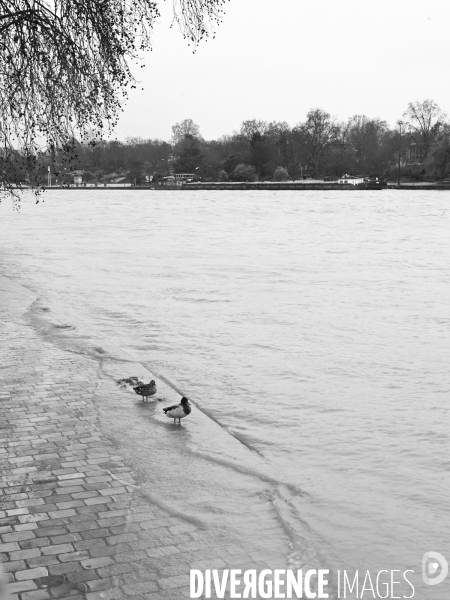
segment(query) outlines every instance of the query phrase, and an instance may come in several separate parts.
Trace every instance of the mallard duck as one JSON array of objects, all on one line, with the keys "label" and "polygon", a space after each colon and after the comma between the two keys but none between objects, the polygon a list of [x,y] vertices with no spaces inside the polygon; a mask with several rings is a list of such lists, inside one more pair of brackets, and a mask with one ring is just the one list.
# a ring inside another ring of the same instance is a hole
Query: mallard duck
[{"label": "mallard duck", "polygon": [[157,391],[157,387],[155,381],[151,380],[149,384],[144,384],[133,387],[134,391],[138,394],[142,396],[144,402],[145,398],[147,398],[154,395]]},{"label": "mallard duck", "polygon": [[163,408],[164,414],[169,418],[174,418],[174,425],[177,418],[180,425],[181,419],[187,416],[191,413],[191,407],[187,398],[182,397],[180,404],[174,405],[169,407]]}]

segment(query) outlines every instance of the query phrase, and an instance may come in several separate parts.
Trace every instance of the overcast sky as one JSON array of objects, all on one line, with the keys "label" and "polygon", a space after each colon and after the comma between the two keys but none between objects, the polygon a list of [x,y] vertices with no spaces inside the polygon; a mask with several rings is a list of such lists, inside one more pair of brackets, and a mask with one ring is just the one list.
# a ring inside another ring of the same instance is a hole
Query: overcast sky
[{"label": "overcast sky", "polygon": [[213,139],[238,129],[242,120],[255,119],[287,121],[291,126],[303,120],[310,108],[320,107],[344,121],[355,113],[382,118],[392,126],[402,115],[409,101],[432,98],[450,115],[450,40],[448,35],[450,0],[276,0],[229,0],[223,23],[218,27],[216,38],[202,43],[194,55],[177,28],[170,29],[169,9],[171,2],[167,0],[164,17],[154,30],[153,51],[145,56],[146,67],[137,72],[144,88],[133,91],[115,132],[119,140],[131,136],[169,140],[172,124],[190,117],[198,124],[204,139]]}]

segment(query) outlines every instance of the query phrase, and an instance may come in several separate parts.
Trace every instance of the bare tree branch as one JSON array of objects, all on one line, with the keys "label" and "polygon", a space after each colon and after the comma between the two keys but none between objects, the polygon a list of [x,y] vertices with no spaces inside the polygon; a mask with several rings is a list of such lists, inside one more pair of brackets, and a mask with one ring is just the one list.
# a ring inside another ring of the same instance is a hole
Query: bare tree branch
[{"label": "bare tree branch", "polygon": [[[142,64],[141,52],[151,48],[151,32],[160,14],[157,2],[149,0],[100,0],[87,2],[78,0],[0,0],[0,184],[4,190],[10,190],[24,182],[38,189],[42,179],[36,171],[37,159],[42,152],[65,150],[69,155],[77,140],[83,142],[100,138],[115,127],[129,90],[137,84],[129,67],[131,61]],[[174,0],[174,16],[185,38],[196,44],[211,32],[221,18],[225,0]]]}]

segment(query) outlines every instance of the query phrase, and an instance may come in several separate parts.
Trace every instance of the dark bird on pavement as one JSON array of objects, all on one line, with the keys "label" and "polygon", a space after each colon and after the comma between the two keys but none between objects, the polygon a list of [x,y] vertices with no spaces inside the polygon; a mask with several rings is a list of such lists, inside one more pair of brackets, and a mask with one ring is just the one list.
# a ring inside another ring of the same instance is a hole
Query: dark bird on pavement
[{"label": "dark bird on pavement", "polygon": [[156,394],[157,388],[156,384],[154,380],[151,380],[149,384],[145,384],[139,385],[133,388],[136,393],[142,396],[143,400],[143,401],[147,398]]},{"label": "dark bird on pavement", "polygon": [[175,425],[177,418],[180,425],[181,423],[181,418],[188,416],[191,412],[191,407],[187,398],[183,397],[181,400],[180,404],[174,405],[169,407],[163,408],[165,415],[169,418],[173,418]]}]

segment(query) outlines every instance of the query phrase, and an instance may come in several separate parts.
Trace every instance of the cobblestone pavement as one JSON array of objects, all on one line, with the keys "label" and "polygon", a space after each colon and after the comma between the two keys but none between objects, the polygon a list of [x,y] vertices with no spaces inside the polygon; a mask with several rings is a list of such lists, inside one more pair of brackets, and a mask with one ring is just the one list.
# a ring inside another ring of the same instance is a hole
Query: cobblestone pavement
[{"label": "cobblestone pavement", "polygon": [[0,560],[7,577],[12,600],[81,599],[95,600],[132,599],[172,600],[189,597],[189,568],[211,569],[234,565],[238,568],[256,567],[250,551],[238,545],[225,545],[217,549],[217,540],[211,542],[208,532],[168,514],[138,496],[132,472],[115,446],[101,434],[95,402],[96,364],[92,359],[61,350],[39,337],[27,322],[24,312],[33,299],[24,289],[0,276]]}]

